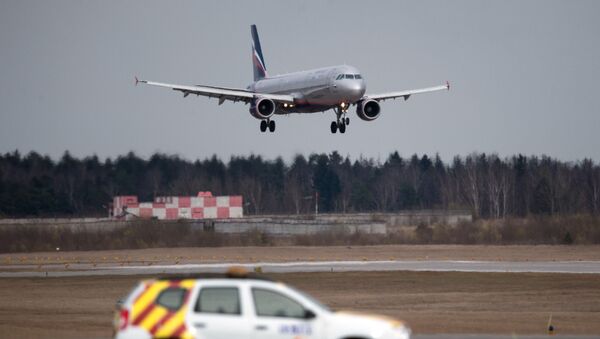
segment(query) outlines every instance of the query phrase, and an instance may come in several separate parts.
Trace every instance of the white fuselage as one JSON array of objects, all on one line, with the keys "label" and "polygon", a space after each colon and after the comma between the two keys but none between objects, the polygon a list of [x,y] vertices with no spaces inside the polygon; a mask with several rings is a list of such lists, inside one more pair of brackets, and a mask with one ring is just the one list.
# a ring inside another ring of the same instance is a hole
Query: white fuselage
[{"label": "white fuselage", "polygon": [[275,94],[288,94],[293,96],[295,104],[291,107],[279,107],[275,114],[321,112],[335,107],[339,107],[342,103],[346,105],[355,103],[362,98],[366,90],[366,84],[360,73],[355,67],[344,65],[292,73],[270,77],[254,82],[247,88],[253,92]]}]

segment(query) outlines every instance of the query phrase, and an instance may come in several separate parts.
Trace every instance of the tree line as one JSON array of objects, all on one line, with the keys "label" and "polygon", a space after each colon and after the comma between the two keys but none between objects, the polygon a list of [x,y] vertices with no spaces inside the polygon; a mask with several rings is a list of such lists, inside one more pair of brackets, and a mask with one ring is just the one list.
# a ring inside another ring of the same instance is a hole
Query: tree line
[{"label": "tree line", "polygon": [[288,164],[280,158],[269,160],[257,155],[231,157],[226,163],[216,156],[190,162],[177,156],[157,153],[146,159],[131,152],[113,159],[100,160],[96,155],[79,159],[66,152],[58,161],[34,152],[24,155],[16,151],[0,155],[0,217],[60,217],[105,216],[108,204],[115,195],[137,195],[141,201],[151,201],[158,196],[177,196],[196,195],[198,191],[211,191],[216,195],[244,195],[245,214],[304,214],[313,212],[317,195],[319,212],[388,212],[416,209],[469,209],[476,218],[523,217],[533,215],[599,214],[600,210],[600,166],[589,159],[573,162],[566,162],[547,157],[517,155],[503,159],[494,154],[474,153],[464,157],[457,156],[449,163],[443,162],[439,156],[415,155],[404,157],[394,151],[383,161],[366,158],[352,160],[337,153],[325,154],[296,155]]}]

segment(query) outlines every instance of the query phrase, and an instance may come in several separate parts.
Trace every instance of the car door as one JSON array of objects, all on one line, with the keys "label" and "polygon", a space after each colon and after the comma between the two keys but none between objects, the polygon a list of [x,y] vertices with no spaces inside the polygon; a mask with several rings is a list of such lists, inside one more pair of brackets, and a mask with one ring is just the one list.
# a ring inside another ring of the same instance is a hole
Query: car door
[{"label": "car door", "polygon": [[200,287],[193,305],[191,309],[188,324],[195,329],[196,338],[209,339],[244,338],[248,337],[249,333],[252,333],[251,324],[244,315],[250,311],[242,309],[241,296],[239,287],[235,285],[220,285],[208,284]]},{"label": "car door", "polygon": [[251,288],[251,295],[254,306],[254,338],[259,339],[282,339],[305,338],[322,338],[318,324],[318,320],[313,312],[304,307],[299,301],[281,291],[264,287],[257,287],[255,286]]}]

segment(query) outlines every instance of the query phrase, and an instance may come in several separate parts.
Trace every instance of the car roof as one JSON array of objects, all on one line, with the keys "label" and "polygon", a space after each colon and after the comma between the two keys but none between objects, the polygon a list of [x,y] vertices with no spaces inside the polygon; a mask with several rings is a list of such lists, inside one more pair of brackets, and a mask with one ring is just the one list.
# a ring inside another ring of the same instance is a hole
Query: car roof
[{"label": "car roof", "polygon": [[196,274],[171,275],[161,276],[154,280],[158,281],[162,281],[195,280],[221,279],[234,280],[248,280],[269,281],[273,281],[273,280],[265,276],[253,273],[234,274],[230,273],[204,273],[200,274],[194,273]]}]

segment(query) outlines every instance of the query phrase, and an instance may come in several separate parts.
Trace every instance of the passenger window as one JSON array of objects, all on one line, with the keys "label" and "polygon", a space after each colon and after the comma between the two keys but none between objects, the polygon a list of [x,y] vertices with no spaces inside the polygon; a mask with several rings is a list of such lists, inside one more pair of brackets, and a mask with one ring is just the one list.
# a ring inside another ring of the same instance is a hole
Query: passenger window
[{"label": "passenger window", "polygon": [[354,79],[354,76],[351,74],[346,74],[345,77],[347,79]]},{"label": "passenger window", "polygon": [[305,318],[305,311],[303,306],[297,302],[279,293],[269,290],[253,288],[252,290],[254,301],[256,314],[259,316],[274,317],[299,318]]},{"label": "passenger window", "polygon": [[166,308],[170,310],[178,310],[182,305],[184,301],[185,295],[187,291],[186,289],[177,287],[171,287],[162,291],[157,298],[156,303],[157,304]]},{"label": "passenger window", "polygon": [[214,288],[202,288],[195,306],[195,312],[200,313],[211,313],[235,315],[240,315],[241,313],[238,288],[232,287],[222,287]]},{"label": "passenger window", "polygon": [[355,79],[362,79],[362,76],[360,74],[356,74],[354,75]]}]

